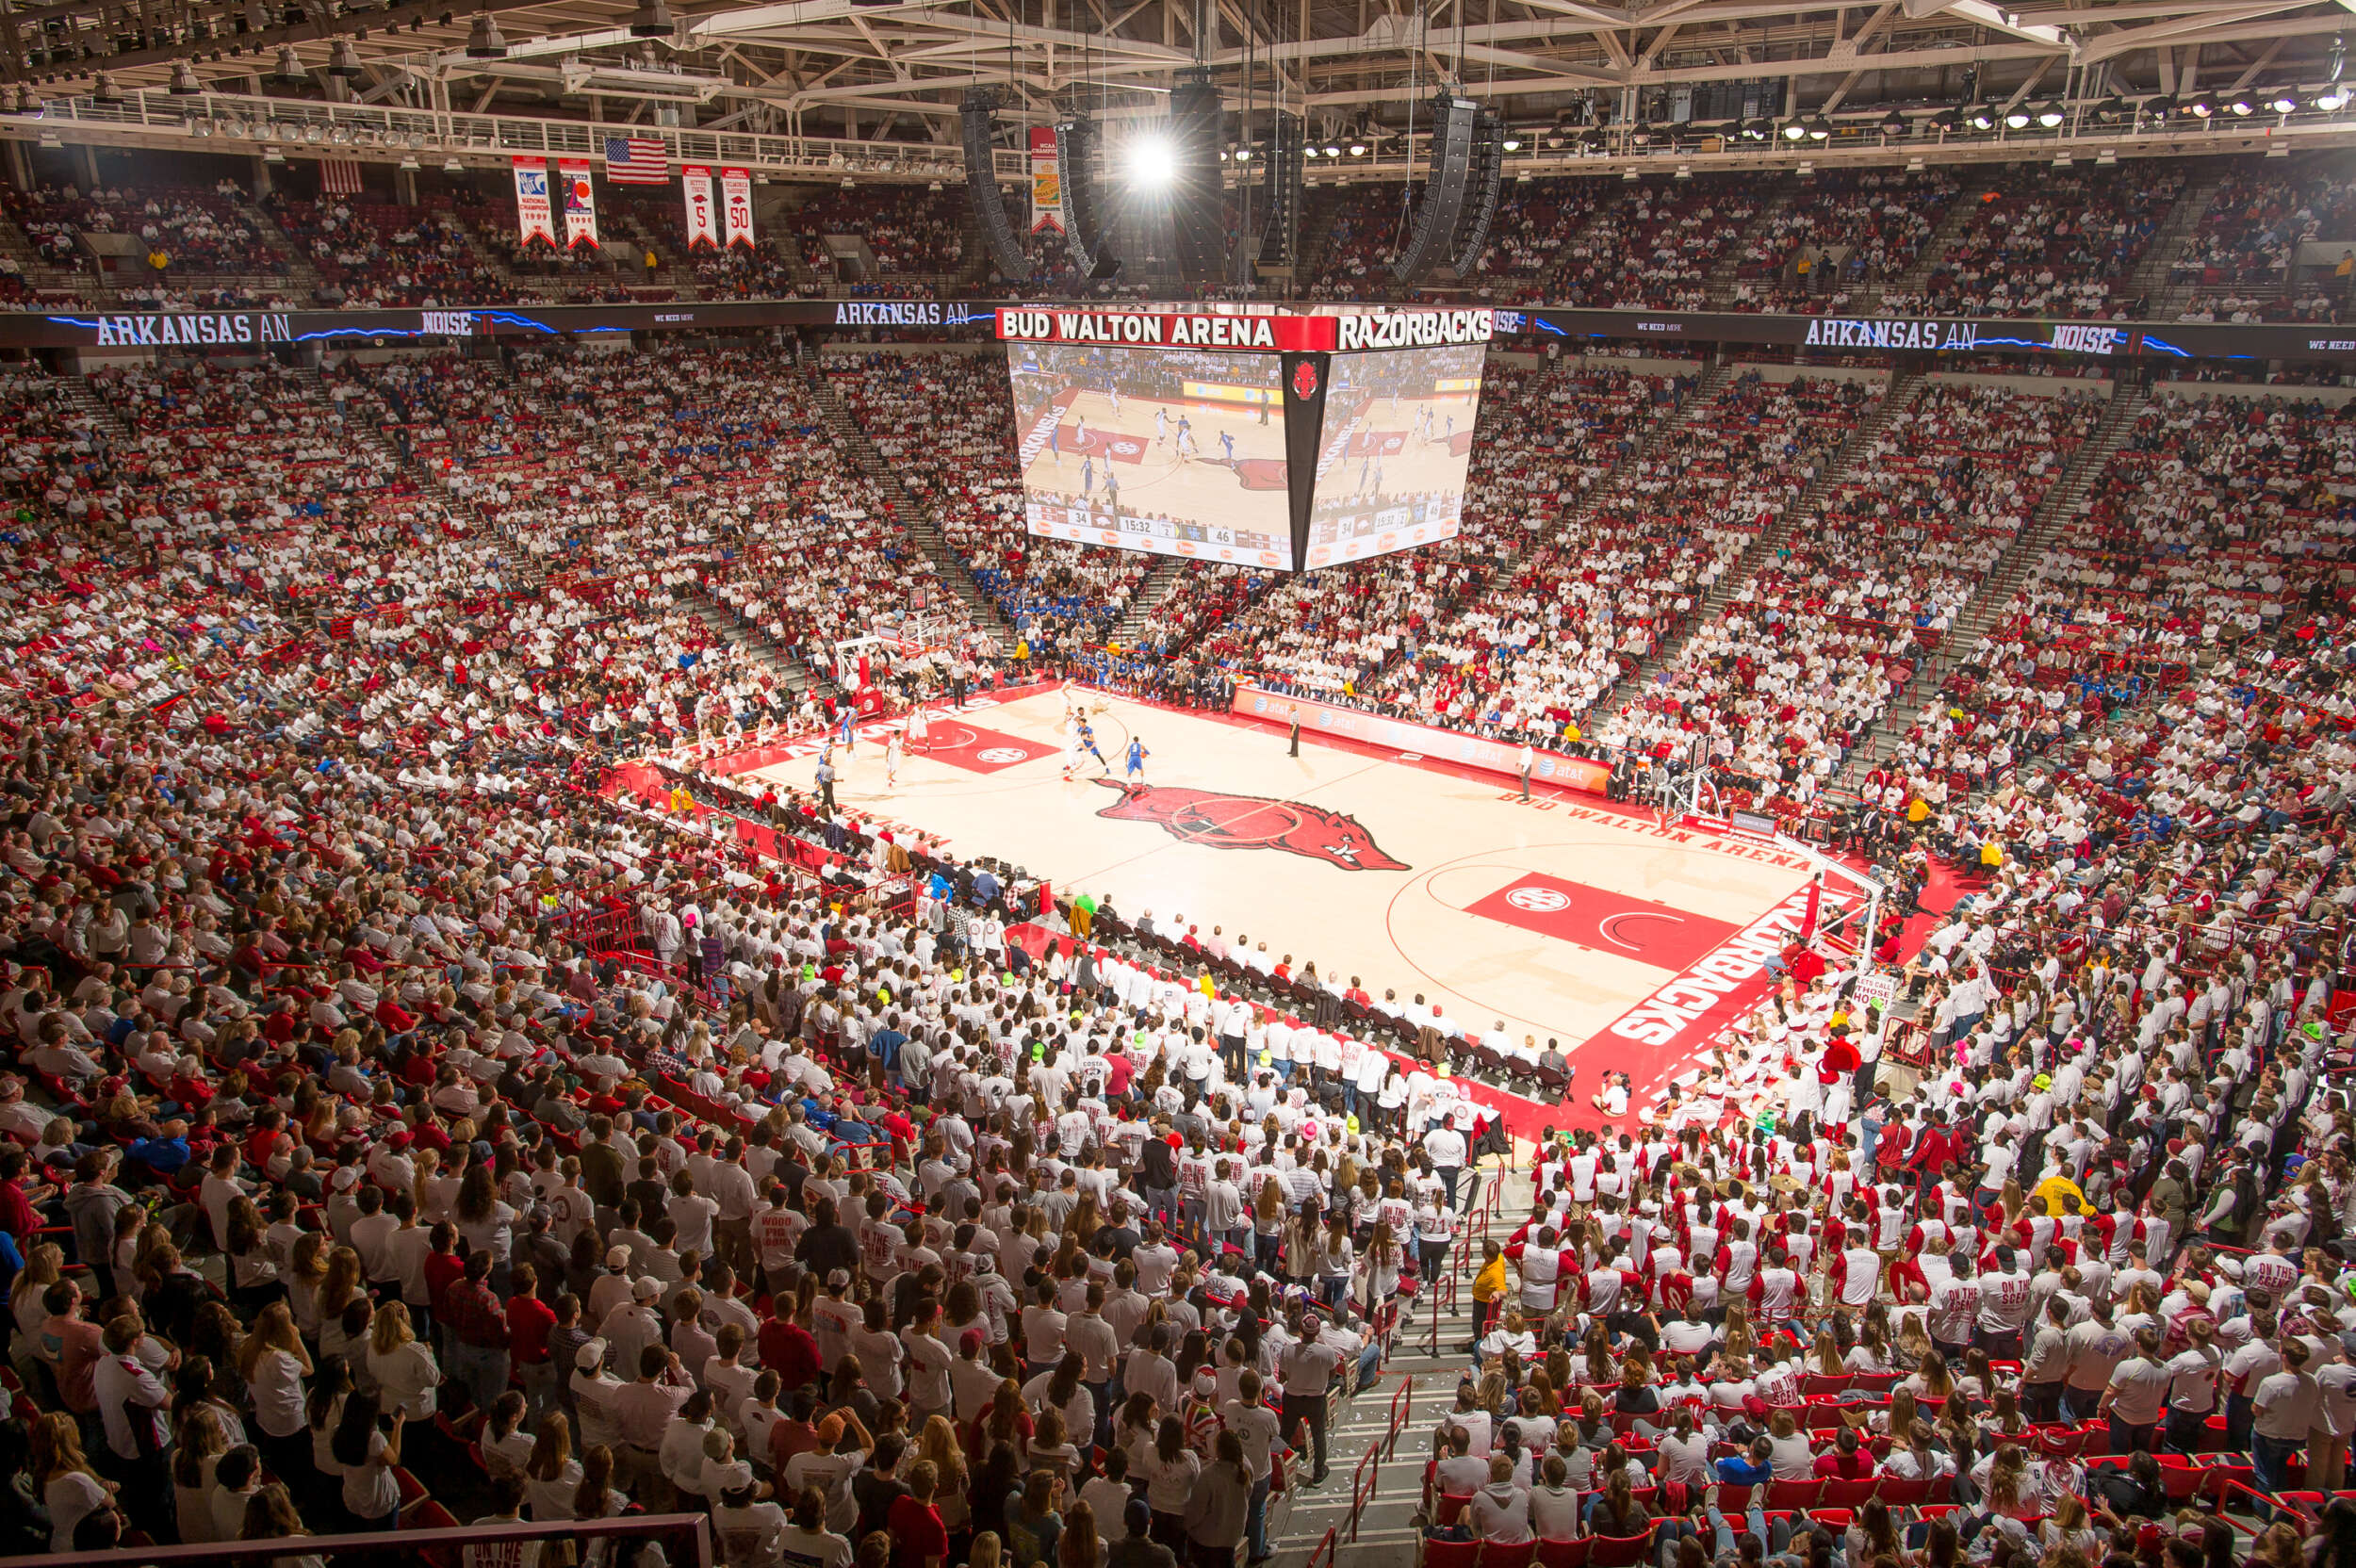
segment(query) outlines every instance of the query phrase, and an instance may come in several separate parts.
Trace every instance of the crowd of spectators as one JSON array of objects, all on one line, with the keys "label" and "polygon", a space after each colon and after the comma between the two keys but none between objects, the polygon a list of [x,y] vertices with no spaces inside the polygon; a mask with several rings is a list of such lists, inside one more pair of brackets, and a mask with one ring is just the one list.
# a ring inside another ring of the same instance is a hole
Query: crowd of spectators
[{"label": "crowd of spectators", "polygon": [[466,228],[448,207],[404,206],[356,198],[324,197],[317,202],[274,199],[270,206],[276,223],[301,247],[322,280],[322,302],[351,308],[442,306],[513,303],[515,296],[509,276],[479,253]]},{"label": "crowd of spectators", "polygon": [[210,188],[162,185],[139,188],[97,188],[85,194],[73,188],[40,187],[20,197],[20,223],[35,237],[46,260],[66,265],[76,253],[76,236],[120,234],[137,237],[142,249],[128,260],[135,267],[151,267],[149,257],[159,255],[181,273],[283,274],[287,258],[262,235],[237,183],[225,180]]},{"label": "crowd of spectators", "polygon": [[[1746,282],[1794,284],[1803,294],[1817,287],[1827,274],[1853,285],[1893,281],[1908,271],[1961,189],[1955,179],[1942,172],[1869,170],[1833,170],[1806,182],[1749,232],[1733,253],[1738,277]],[[1762,300],[1752,308],[1777,308]]]},{"label": "crowd of spectators", "polygon": [[[2343,1568],[2356,1347],[2344,1233],[2356,1215],[2356,1133],[2332,1003],[2348,962],[2347,539],[2356,427],[2327,404],[2167,396],[2137,425],[2109,508],[2041,580],[2098,591],[2082,618],[2168,609],[2219,654],[2032,789],[1889,780],[1857,831],[1871,855],[1969,872],[1967,900],[1873,954],[1910,1028],[1803,939],[1686,1082],[1513,1156],[1514,1209],[1493,1234],[1465,1233],[1502,1126],[1444,1065],[1466,1053],[1562,1075],[1564,1055],[1294,959],[1314,934],[1235,936],[1095,902],[1021,909],[1001,876],[801,792],[666,771],[658,812],[599,787],[603,764],[789,713],[689,606],[707,596],[807,643],[937,594],[790,362],[740,350],[337,359],[324,374],[187,356],[98,372],[102,421],[30,366],[0,371],[11,500],[0,988],[0,1221],[21,1441],[1,1448],[0,1530],[31,1551],[250,1540],[301,1561],[350,1528],[704,1511],[728,1568],[1139,1568],[1265,1561],[1274,1478],[1326,1483],[1332,1404],[1371,1378],[1412,1301],[1474,1261],[1465,1380],[1432,1426],[1431,1545],[1525,1551],[1586,1535],[1681,1568],[1789,1553],[1799,1564]],[[1915,390],[1807,517],[1796,510],[1873,401],[1862,379],[1683,379],[1571,362],[1508,377],[1480,506],[1456,543],[1278,583],[1201,567],[1180,579],[1236,611],[1195,645],[1345,685],[1406,666],[1427,639],[1482,640],[1509,717],[1546,707],[1519,667],[1593,636],[1546,608],[1578,584],[1692,598],[1772,530],[1759,570],[1667,670],[1663,689],[1735,770],[1803,776],[1857,728],[2093,426],[2086,399],[1940,382]],[[974,372],[947,354],[830,371],[873,430]],[[550,1540],[537,1560],[643,1568],[639,1547]],[[1003,438],[981,416],[930,426],[948,444]],[[739,826],[765,828],[821,881],[752,849]]]},{"label": "crowd of spectators", "polygon": [[1963,200],[1977,203],[1960,234],[1946,247],[1921,290],[1885,295],[1885,306],[1905,313],[2122,318],[2135,315],[2140,298],[2121,292],[2185,186],[2183,171],[2162,166],[2122,165],[2081,173],[2019,166],[1985,188],[1967,187]]},{"label": "crowd of spectators", "polygon": [[2070,773],[2093,768],[2099,782],[2136,772],[2146,748],[2139,738],[2106,738],[2081,756],[2078,742],[2110,725],[2145,727],[2205,662],[2281,635],[2334,606],[2337,565],[2348,552],[2348,526],[2331,488],[2356,465],[2356,428],[2341,409],[2267,398],[2191,397],[2172,388],[2150,400],[2092,485],[2084,521],[2055,533],[1986,633],[1906,727],[1889,769],[1901,784],[1946,796],[2000,788],[2035,760],[2052,756]]},{"label": "crowd of spectators", "polygon": [[1703,626],[1653,689],[1642,694],[1606,727],[1612,742],[1676,753],[1700,739],[1718,768],[1750,782],[1753,799],[1804,808],[1818,795],[1943,635],[2100,417],[2102,402],[2086,396],[2035,397],[1997,385],[1930,382],[1895,411],[1809,516],[1796,516],[1714,623]]},{"label": "crowd of spectators", "polygon": [[2330,172],[2286,176],[2254,167],[2230,169],[2171,270],[2173,278],[2207,289],[2251,284],[2280,284],[2294,280],[2299,249],[2305,242],[2356,239],[2356,182]]},{"label": "crowd of spectators", "polygon": [[1607,204],[1562,248],[1556,271],[1540,291],[1549,301],[1594,307],[1698,310],[1708,305],[1707,279],[1720,258],[1732,250],[1762,208],[1766,194],[1758,179],[1745,175],[1728,174],[1640,181]]},{"label": "crowd of spectators", "polygon": [[963,190],[846,182],[847,188],[824,188],[792,210],[786,220],[798,238],[810,267],[822,277],[859,281],[843,272],[824,240],[829,235],[848,235],[865,242],[875,260],[875,275],[957,274],[962,267],[966,212]]}]

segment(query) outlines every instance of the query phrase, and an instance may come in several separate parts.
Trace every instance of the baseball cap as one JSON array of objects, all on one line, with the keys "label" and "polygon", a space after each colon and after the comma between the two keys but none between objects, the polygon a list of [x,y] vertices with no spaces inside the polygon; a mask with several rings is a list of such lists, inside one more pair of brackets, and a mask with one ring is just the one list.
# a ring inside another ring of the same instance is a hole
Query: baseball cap
[{"label": "baseball cap", "polygon": [[595,1370],[601,1365],[608,1348],[608,1342],[602,1338],[592,1338],[581,1346],[576,1354],[576,1366],[582,1370]]},{"label": "baseball cap", "polygon": [[634,1282],[631,1290],[635,1299],[648,1300],[660,1298],[662,1291],[661,1282],[653,1276],[639,1276]]},{"label": "baseball cap", "polygon": [[985,1342],[985,1333],[980,1329],[968,1329],[960,1336],[960,1349],[969,1352],[974,1352],[981,1349]]},{"label": "baseball cap", "polygon": [[608,1267],[617,1269],[627,1267],[630,1261],[630,1249],[626,1245],[617,1244],[609,1249],[605,1261]]}]

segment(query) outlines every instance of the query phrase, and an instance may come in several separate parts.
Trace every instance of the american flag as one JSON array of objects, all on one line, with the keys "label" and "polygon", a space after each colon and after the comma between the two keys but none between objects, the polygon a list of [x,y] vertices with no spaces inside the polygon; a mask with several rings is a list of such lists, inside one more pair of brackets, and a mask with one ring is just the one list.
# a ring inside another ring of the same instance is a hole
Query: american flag
[{"label": "american flag", "polygon": [[359,195],[363,188],[361,164],[355,160],[321,159],[320,164],[320,189],[325,194]]},{"label": "american flag", "polygon": [[603,141],[608,178],[615,183],[658,185],[667,183],[670,177],[666,145],[661,139],[609,137]]}]

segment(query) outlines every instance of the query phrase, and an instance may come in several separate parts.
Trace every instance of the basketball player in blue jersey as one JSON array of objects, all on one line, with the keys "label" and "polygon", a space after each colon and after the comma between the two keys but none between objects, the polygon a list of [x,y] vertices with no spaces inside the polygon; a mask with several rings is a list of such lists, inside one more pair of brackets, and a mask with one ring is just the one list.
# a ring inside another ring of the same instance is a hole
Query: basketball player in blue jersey
[{"label": "basketball player in blue jersey", "polygon": [[1235,466],[1236,461],[1234,439],[1231,433],[1221,430],[1219,439],[1222,449],[1224,463],[1232,468]]},{"label": "basketball player in blue jersey", "polygon": [[1084,751],[1095,758],[1105,774],[1109,775],[1109,763],[1099,749],[1092,729],[1084,714],[1075,714],[1077,751]]},{"label": "basketball player in blue jersey", "polygon": [[1125,760],[1125,771],[1127,778],[1133,781],[1141,781],[1143,776],[1144,760],[1150,753],[1139,738],[1133,736],[1128,744]]},{"label": "basketball player in blue jersey", "polygon": [[1093,493],[1093,466],[1092,457],[1084,457],[1082,472],[1082,490],[1084,497]]}]

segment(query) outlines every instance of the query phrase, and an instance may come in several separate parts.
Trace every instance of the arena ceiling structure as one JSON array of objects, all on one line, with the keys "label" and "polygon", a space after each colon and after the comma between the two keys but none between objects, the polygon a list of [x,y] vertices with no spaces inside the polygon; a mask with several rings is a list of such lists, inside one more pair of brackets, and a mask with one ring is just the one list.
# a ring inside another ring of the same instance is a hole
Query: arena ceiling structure
[{"label": "arena ceiling structure", "polygon": [[[0,132],[150,146],[262,139],[338,150],[335,155],[489,165],[515,153],[595,151],[605,134],[662,135],[679,157],[723,157],[771,173],[937,181],[959,174],[958,105],[972,88],[995,89],[1004,119],[1042,124],[1080,108],[1093,116],[1114,158],[1128,128],[1156,122],[1182,80],[1210,81],[1225,103],[1229,145],[1247,155],[1275,108],[1301,117],[1310,181],[1399,177],[1421,147],[1423,105],[1442,87],[1476,98],[1505,123],[1508,175],[1622,168],[2007,160],[2328,147],[2356,139],[2356,109],[2343,85],[2352,0],[2061,0],[2014,8],[1999,0],[1873,0],[1849,5],[1749,0],[805,0],[717,7],[641,0],[0,0]],[[1006,148],[999,173],[1015,179],[1022,156]]]}]

